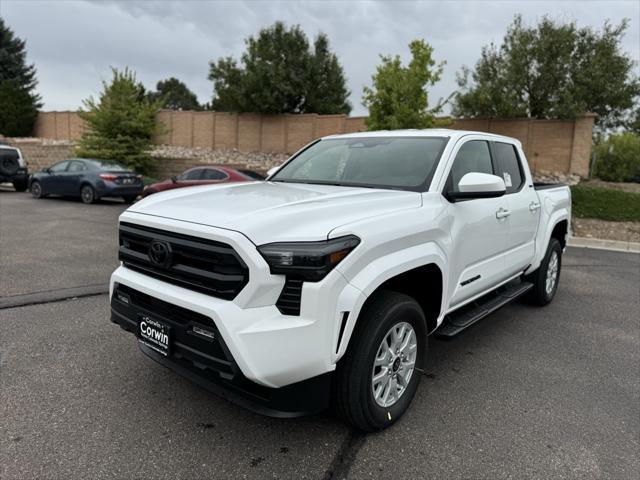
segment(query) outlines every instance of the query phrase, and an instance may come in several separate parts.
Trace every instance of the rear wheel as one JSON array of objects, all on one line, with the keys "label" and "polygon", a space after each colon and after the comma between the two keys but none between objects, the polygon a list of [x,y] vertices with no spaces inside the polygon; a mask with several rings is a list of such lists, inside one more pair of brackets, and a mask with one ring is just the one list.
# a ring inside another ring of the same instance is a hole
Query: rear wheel
[{"label": "rear wheel", "polygon": [[94,203],[96,199],[96,196],[95,191],[91,185],[86,184],[81,187],[81,191],[80,192],[83,203],[88,204]]},{"label": "rear wheel", "polygon": [[32,181],[30,189],[33,197],[37,199],[43,198],[44,197],[44,193],[41,185],[39,181]]},{"label": "rear wheel", "polygon": [[534,287],[530,291],[528,295],[528,300],[535,305],[544,306],[552,301],[557,291],[561,269],[562,249],[560,242],[556,239],[552,238],[549,243],[547,250],[539,268],[530,274],[524,277],[524,280],[533,283]]},{"label": "rear wheel", "polygon": [[13,183],[14,189],[18,192],[23,192],[27,190],[28,184],[27,180],[26,179],[23,179],[19,180],[14,180]]},{"label": "rear wheel", "polygon": [[357,428],[364,431],[376,431],[389,426],[402,416],[409,406],[420,382],[420,367],[425,357],[427,347],[426,322],[421,308],[413,298],[396,292],[384,291],[379,293],[370,301],[361,314],[348,350],[338,366],[335,377],[333,399],[338,415]]}]

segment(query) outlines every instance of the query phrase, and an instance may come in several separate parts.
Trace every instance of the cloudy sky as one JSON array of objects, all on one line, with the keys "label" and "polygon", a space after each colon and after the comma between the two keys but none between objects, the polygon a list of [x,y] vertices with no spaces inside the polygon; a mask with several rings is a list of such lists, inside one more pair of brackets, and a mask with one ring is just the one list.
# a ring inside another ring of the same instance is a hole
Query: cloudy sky
[{"label": "cloudy sky", "polygon": [[185,82],[198,96],[201,102],[210,101],[213,85],[208,79],[208,62],[222,56],[239,56],[244,48],[244,39],[277,20],[301,25],[310,38],[322,31],[327,34],[344,67],[350,89],[354,115],[367,114],[361,103],[362,85],[369,84],[380,54],[400,54],[405,60],[408,56],[407,45],[412,39],[423,38],[435,47],[435,59],[447,61],[443,78],[431,93],[434,103],[440,97],[446,97],[456,88],[455,75],[462,65],[472,66],[479,57],[481,47],[493,41],[499,43],[516,13],[522,13],[526,24],[532,25],[545,14],[566,21],[576,20],[579,25],[600,28],[607,19],[615,24],[628,17],[631,22],[623,47],[636,61],[640,61],[640,0],[616,1],[404,1],[400,2],[348,1],[138,1],[60,1],[0,0],[0,14],[17,35],[27,40],[29,61],[36,64],[45,110],[73,110],[81,105],[82,99],[99,92],[102,80],[110,78],[110,67],[132,67],[147,88],[153,88],[158,80],[174,76]]}]

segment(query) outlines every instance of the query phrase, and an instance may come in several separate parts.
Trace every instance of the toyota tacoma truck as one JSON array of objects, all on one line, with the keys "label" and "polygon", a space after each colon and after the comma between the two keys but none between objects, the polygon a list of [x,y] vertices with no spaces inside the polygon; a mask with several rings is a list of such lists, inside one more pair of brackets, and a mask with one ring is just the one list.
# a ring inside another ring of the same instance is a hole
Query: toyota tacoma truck
[{"label": "toyota tacoma truck", "polygon": [[407,410],[422,377],[429,335],[451,338],[510,301],[525,295],[536,305],[547,305],[556,294],[571,215],[570,191],[566,186],[534,184],[521,144],[513,138],[484,133],[436,129],[357,133],[324,137],[301,149],[265,181],[189,188],[156,194],[133,205],[119,217],[119,266],[110,281],[111,320],[136,336],[141,350],[151,358],[204,387],[246,407],[268,415],[288,417],[317,412],[331,405],[344,420],[365,432],[382,429],[396,421]]}]

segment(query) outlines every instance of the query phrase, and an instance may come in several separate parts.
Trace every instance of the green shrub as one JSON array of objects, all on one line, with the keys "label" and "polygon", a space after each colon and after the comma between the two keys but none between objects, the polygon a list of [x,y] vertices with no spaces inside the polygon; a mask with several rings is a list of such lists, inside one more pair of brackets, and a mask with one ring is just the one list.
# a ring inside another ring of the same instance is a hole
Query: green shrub
[{"label": "green shrub", "polygon": [[594,147],[594,152],[596,156],[595,176],[603,180],[617,182],[624,182],[640,177],[640,135],[629,132],[617,134],[611,136]]},{"label": "green shrub", "polygon": [[86,122],[87,128],[80,140],[75,154],[82,157],[119,161],[138,172],[148,174],[153,171],[153,160],[149,153],[152,147],[152,137],[157,132],[156,115],[160,108],[160,103],[149,100],[142,85],[136,81],[135,74],[127,69],[121,72],[113,68],[113,77],[111,83],[103,82],[103,90],[98,100],[90,98],[84,102],[85,110],[78,113]]},{"label": "green shrub", "polygon": [[611,221],[629,221],[640,222],[640,193],[632,193],[608,188],[592,187],[581,185],[576,185],[571,187],[572,195],[572,211],[574,216],[580,218],[593,218]]}]

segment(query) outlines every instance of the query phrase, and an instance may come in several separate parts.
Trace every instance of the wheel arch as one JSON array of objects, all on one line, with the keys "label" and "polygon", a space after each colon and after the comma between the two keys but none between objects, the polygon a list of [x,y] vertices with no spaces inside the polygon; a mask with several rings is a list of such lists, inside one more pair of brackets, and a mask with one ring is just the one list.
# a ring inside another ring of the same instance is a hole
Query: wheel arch
[{"label": "wheel arch", "polygon": [[[444,301],[446,297],[445,258],[443,253],[436,244],[421,245],[422,256],[413,256],[410,261],[406,256],[408,251],[403,251],[370,263],[365,271],[359,273],[350,283],[363,293],[360,301],[353,305],[346,320],[346,324],[334,358],[335,364],[344,355],[348,348],[357,326],[361,320],[360,314],[367,303],[371,301],[378,292],[385,290],[395,291],[409,295],[419,303],[425,315],[428,333],[433,332],[437,327],[444,311]],[[380,261],[387,265],[386,269],[381,268]],[[428,253],[425,256],[425,246]]]}]

